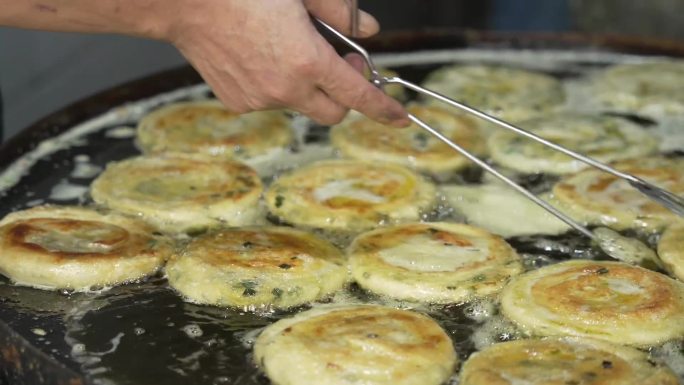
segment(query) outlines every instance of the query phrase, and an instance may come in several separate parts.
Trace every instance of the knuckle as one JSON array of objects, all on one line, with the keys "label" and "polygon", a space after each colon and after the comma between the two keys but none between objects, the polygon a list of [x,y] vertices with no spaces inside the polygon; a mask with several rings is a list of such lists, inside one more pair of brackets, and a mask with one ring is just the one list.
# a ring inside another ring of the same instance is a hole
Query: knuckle
[{"label": "knuckle", "polygon": [[291,104],[297,94],[297,87],[292,85],[281,85],[277,86],[270,86],[267,93],[272,101],[282,106]]},{"label": "knuckle", "polygon": [[315,56],[311,55],[300,55],[294,63],[294,72],[301,76],[314,76],[318,73],[320,65],[319,60]]},{"label": "knuckle", "polygon": [[370,106],[374,100],[374,94],[373,90],[366,87],[365,88],[354,93],[351,97],[351,103],[350,107],[356,109],[367,109],[364,107]]},{"label": "knuckle", "polygon": [[245,103],[249,111],[261,110],[266,109],[272,107],[273,103],[270,97],[262,95],[248,94],[245,97]]}]

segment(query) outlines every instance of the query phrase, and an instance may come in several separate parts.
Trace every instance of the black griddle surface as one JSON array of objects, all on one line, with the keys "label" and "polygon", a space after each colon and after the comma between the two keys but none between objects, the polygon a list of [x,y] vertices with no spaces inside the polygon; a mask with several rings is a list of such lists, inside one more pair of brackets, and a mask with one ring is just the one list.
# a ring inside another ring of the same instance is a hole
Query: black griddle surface
[{"label": "black griddle surface", "polygon": [[[186,303],[168,287],[163,277],[157,276],[142,282],[118,287],[101,293],[75,294],[44,291],[13,285],[0,276],[0,352],[3,370],[13,384],[39,385],[44,384],[192,385],[269,384],[268,380],[258,373],[251,361],[249,342],[254,330],[299,310],[265,315]],[[17,185],[1,194],[0,216],[38,202],[62,204],[89,204],[88,200],[53,201],[49,198],[52,187],[62,182],[86,186],[93,180],[70,177],[76,155],[89,155],[90,163],[103,167],[109,162],[139,154],[131,138],[116,139],[104,136],[116,124],[86,135],[82,141],[38,161]],[[45,139],[50,138],[76,124],[107,111],[111,107],[198,82],[198,75],[188,68],[183,68],[125,85],[88,99],[42,120],[5,144],[0,150],[0,168],[5,167]],[[428,31],[422,35],[414,33],[399,33],[365,44],[372,52],[481,45],[488,46],[539,48],[584,48],[597,46],[637,52],[684,54],[684,47],[630,40],[571,36],[534,36],[449,33]],[[571,233],[560,237],[555,244],[560,250],[548,250],[534,237],[520,237],[509,241],[525,255],[526,267],[533,268],[555,261],[569,258],[567,253],[594,253],[580,236]],[[474,310],[468,304],[424,309],[449,331],[462,361],[475,348],[469,337],[479,324],[467,316]],[[408,80],[419,81],[434,65],[397,67]],[[353,286],[349,290],[350,296],[372,302],[376,299]],[[504,328],[496,335],[499,340],[516,338],[516,332]],[[530,176],[528,188],[547,181]],[[560,77],[577,76],[575,72],[555,74]],[[473,179],[472,175],[465,175],[463,180]]]}]

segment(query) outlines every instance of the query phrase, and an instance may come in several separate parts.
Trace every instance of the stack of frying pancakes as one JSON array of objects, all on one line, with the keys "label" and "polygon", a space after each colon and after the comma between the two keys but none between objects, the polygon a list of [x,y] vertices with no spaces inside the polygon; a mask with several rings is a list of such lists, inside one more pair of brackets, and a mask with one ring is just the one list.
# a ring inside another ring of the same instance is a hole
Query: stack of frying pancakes
[{"label": "stack of frying pancakes", "polygon": [[[501,218],[509,209],[484,211],[486,199],[499,207],[517,205],[494,181],[475,186],[453,184],[469,165],[466,160],[416,126],[396,130],[355,114],[331,129],[330,140],[338,158],[294,164],[272,175],[260,175],[249,164],[302,150],[289,115],[284,110],[233,115],[216,101],[195,101],[165,105],[139,121],[137,142],[144,155],[112,163],[91,185],[92,207],[40,207],[13,213],[0,222],[0,271],[17,283],[44,289],[88,290],[139,280],[164,267],[169,283],[189,302],[243,309],[301,309],[353,285],[379,298],[374,305],[359,301],[318,305],[272,324],[261,333],[254,346],[254,361],[275,384],[442,384],[460,367],[460,384],[677,384],[677,377],[662,363],[652,361],[645,349],[684,337],[684,284],[668,275],[684,280],[684,223],[674,215],[643,197],[621,181],[507,132],[496,132],[472,118],[427,101],[411,103],[408,110],[439,129],[451,139],[517,178],[539,174],[555,182],[544,196],[584,223],[652,234],[663,232],[656,249],[666,272],[658,272],[620,262],[574,259],[527,271],[523,257],[503,238],[525,232],[535,234],[567,230],[532,208],[517,218]],[[684,194],[684,159],[658,154],[659,141],[643,127],[622,118],[566,108],[563,83],[554,77],[521,69],[474,65],[447,66],[428,76],[424,85],[518,124],[535,133],[665,187],[676,194]],[[484,300],[495,302],[503,316],[518,327],[526,339],[495,344],[476,353],[460,366],[452,338],[436,321],[421,312],[394,308],[388,303],[423,304],[425,309]],[[611,68],[595,76],[597,107],[655,112],[660,101],[667,100],[664,110],[673,115],[684,103],[652,73],[666,70],[674,82],[684,82],[680,63]],[[632,85],[617,81],[636,72],[642,82],[655,82],[652,90],[631,94]],[[439,214],[449,204],[463,215],[464,224]]]}]

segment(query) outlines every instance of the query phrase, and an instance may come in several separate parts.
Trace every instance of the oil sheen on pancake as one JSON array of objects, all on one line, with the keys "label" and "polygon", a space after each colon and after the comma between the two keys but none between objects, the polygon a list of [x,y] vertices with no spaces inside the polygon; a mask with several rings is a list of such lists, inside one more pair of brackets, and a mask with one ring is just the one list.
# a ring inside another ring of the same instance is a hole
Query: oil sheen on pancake
[{"label": "oil sheen on pancake", "polygon": [[218,100],[174,103],[163,107],[149,114],[140,121],[137,130],[137,142],[145,153],[198,153],[227,158],[245,159],[266,154],[274,150],[286,147],[294,141],[294,135],[290,125],[290,120],[283,111],[262,111],[243,114],[237,114],[226,110]]},{"label": "oil sheen on pancake", "polygon": [[[564,102],[564,94],[560,81],[550,76],[521,69],[503,67],[479,65],[462,65],[458,64],[441,68],[430,74],[423,85],[427,88],[453,98],[470,106],[508,121],[517,122],[551,112],[559,105]],[[429,98],[428,103],[442,103],[435,99]]]},{"label": "oil sheen on pancake", "polygon": [[592,385],[604,384],[617,385],[675,385],[679,383],[676,376],[666,367],[650,362],[646,354],[638,350],[593,339],[570,337],[511,341],[496,344],[482,351],[474,353],[464,364],[460,373],[460,385],[549,385],[553,384]]},{"label": "oil sheen on pancake", "polygon": [[372,292],[396,299],[437,303],[458,303],[499,292],[510,277],[523,271],[521,261],[515,250],[499,237],[479,228],[461,224],[440,222],[407,224],[375,230],[362,234],[355,239],[349,249],[352,276],[360,286]]},{"label": "oil sheen on pancake", "polygon": [[[359,160],[397,163],[423,171],[438,174],[461,169],[469,165],[469,161],[429,133],[415,125],[400,130],[373,121],[363,116],[359,116],[345,121],[331,130],[331,141],[345,156]],[[422,106],[414,104],[408,108],[409,112],[437,129],[451,140],[475,154],[482,155],[485,149],[484,139],[479,131],[478,122],[470,117],[434,106]]]},{"label": "oil sheen on pancake", "polygon": [[435,201],[436,189],[433,185],[414,172],[402,166],[389,164],[341,160],[329,160],[316,162],[279,177],[270,187],[265,196],[269,209],[273,214],[289,223],[309,227],[358,231],[385,224],[418,220],[423,210],[428,209]]},{"label": "oil sheen on pancake", "polygon": [[[658,140],[639,126],[624,119],[609,116],[593,115],[566,112],[524,121],[520,126],[541,137],[602,162],[607,162],[645,156],[658,150]],[[501,165],[520,172],[528,173],[567,174],[589,167],[586,164],[541,144],[506,130],[499,130],[492,134],[487,142],[492,159]]]},{"label": "oil sheen on pancake", "polygon": [[[510,237],[523,235],[542,234],[556,235],[568,231],[569,226],[518,192],[505,185],[493,184],[467,185],[441,185],[441,190],[444,194],[449,204],[466,217],[469,224],[473,224],[503,237]],[[540,197],[548,201],[547,193]]]},{"label": "oil sheen on pancake", "polygon": [[668,271],[681,280],[684,280],[684,224],[676,224],[666,229],[666,231],[662,234],[657,247],[658,255]]},{"label": "oil sheen on pancake", "polygon": [[[624,181],[604,172],[592,168],[564,178],[553,187],[554,198],[577,219],[594,224],[603,224],[616,229],[634,228],[659,229],[673,222],[681,221],[681,218],[666,208],[648,198]],[[632,174],[680,196],[684,194],[684,158],[648,157],[615,162],[613,166],[619,170]]]},{"label": "oil sheen on pancake", "polygon": [[44,289],[65,289],[77,291],[86,291],[136,280],[156,272],[172,251],[167,240],[153,234],[153,228],[142,221],[117,214],[81,207],[42,206],[9,214],[0,223],[0,272],[18,284]]},{"label": "oil sheen on pancake", "polygon": [[109,164],[106,170],[91,184],[91,195],[96,202],[125,213],[139,216],[163,231],[170,233],[191,232],[221,225],[253,225],[259,215],[258,202],[263,189],[260,179],[254,170],[239,162],[230,160],[221,160],[205,156],[194,156],[177,154],[157,155],[137,157]]},{"label": "oil sheen on pancake", "polygon": [[355,306],[326,306],[313,309],[279,321],[266,328],[257,339],[254,348],[254,360],[275,385],[332,385],[355,384],[382,385],[442,385],[452,374],[457,358],[450,338],[436,322],[428,317],[414,312],[379,306],[359,305]]},{"label": "oil sheen on pancake", "polygon": [[328,242],[305,232],[285,227],[252,227],[224,229],[197,237],[180,253],[170,260],[166,268],[169,284],[180,292],[192,302],[249,309],[262,308],[288,308],[320,299],[342,288],[348,279],[346,260],[342,252]]},{"label": "oil sheen on pancake", "polygon": [[684,337],[684,284],[657,272],[619,262],[573,260],[552,265],[515,277],[502,291],[501,303],[503,313],[529,334],[542,336],[565,335],[596,338],[616,343],[641,347],[656,345],[674,339]]}]

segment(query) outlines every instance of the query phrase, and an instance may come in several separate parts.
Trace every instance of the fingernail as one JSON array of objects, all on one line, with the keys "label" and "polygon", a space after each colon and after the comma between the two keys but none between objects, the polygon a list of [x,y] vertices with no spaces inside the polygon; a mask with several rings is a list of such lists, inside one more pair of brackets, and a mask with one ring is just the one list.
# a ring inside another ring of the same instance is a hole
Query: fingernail
[{"label": "fingernail", "polygon": [[408,113],[404,109],[399,107],[400,108],[395,108],[388,110],[386,116],[389,120],[394,121],[404,120],[408,120]]},{"label": "fingernail", "polygon": [[393,121],[391,124],[393,126],[399,128],[404,128],[410,125],[411,123],[411,121],[406,117],[404,118],[398,119]]}]

